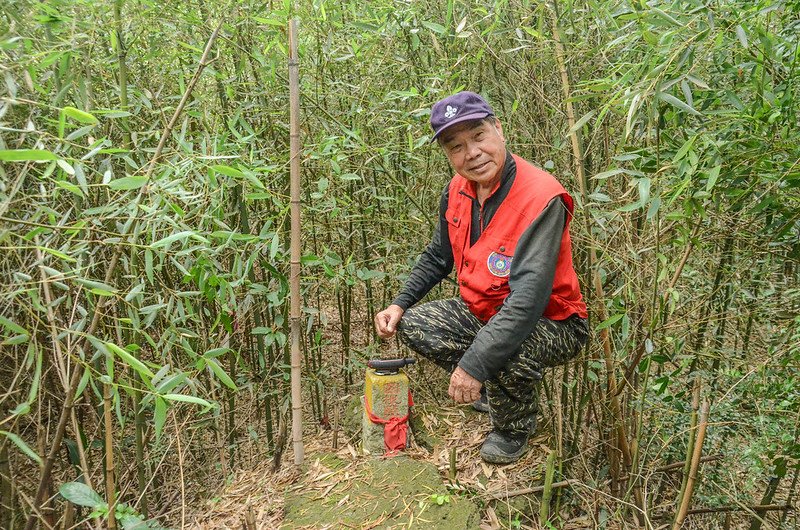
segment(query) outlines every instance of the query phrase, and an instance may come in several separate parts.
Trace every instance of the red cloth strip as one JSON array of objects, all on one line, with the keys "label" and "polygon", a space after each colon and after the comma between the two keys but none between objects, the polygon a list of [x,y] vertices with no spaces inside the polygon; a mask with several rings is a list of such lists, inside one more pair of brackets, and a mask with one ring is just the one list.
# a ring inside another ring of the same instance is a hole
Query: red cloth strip
[{"label": "red cloth strip", "polygon": [[[384,419],[377,416],[372,411],[368,400],[364,396],[364,404],[367,415],[371,422],[384,425],[384,443],[387,454],[391,454],[404,449],[406,445],[408,424],[407,422],[409,415],[408,413],[403,417],[392,417],[388,419]],[[409,407],[413,406],[413,399],[409,390],[408,397]]]}]

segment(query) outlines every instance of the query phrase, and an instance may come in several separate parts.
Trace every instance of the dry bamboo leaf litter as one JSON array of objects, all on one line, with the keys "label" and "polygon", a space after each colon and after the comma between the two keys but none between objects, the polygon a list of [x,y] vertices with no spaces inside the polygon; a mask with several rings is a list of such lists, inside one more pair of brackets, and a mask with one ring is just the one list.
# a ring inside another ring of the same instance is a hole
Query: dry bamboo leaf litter
[{"label": "dry bamboo leaf litter", "polygon": [[[359,455],[354,445],[349,443],[332,452],[332,432],[322,430],[309,438],[306,447],[307,461],[312,461],[304,473],[291,466],[285,466],[275,475],[271,474],[267,465],[257,466],[246,472],[239,473],[231,484],[221,490],[213,502],[206,502],[190,520],[194,529],[242,529],[243,514],[242,507],[248,504],[253,507],[257,528],[279,528],[283,520],[284,491],[300,491],[306,489],[318,492],[316,496],[343,495],[335,504],[341,506],[375,502],[375,496],[361,495],[356,500],[348,490],[353,482],[363,477],[363,467],[367,459]],[[451,488],[452,494],[470,496],[474,494],[485,495],[497,494],[531,487],[540,483],[549,446],[550,434],[541,432],[531,439],[528,452],[516,463],[503,466],[488,465],[479,456],[480,446],[490,427],[487,415],[469,413],[458,407],[443,407],[440,417],[430,413],[424,414],[425,425],[437,426],[440,443],[431,451],[413,444],[406,452],[407,457],[435,464],[444,483],[448,483],[450,447],[457,447],[457,477]],[[508,526],[509,521],[501,522],[495,510],[483,509],[481,527],[494,530]],[[590,528],[585,524],[592,519],[584,514],[565,515],[563,529]],[[387,520],[386,515],[365,522],[358,528],[375,528]],[[323,455],[335,455],[343,464],[336,468],[329,468]],[[414,516],[417,523],[424,523],[425,512]],[[291,461],[292,453],[290,448],[284,456],[285,461]],[[311,525],[304,528],[325,528]]]}]

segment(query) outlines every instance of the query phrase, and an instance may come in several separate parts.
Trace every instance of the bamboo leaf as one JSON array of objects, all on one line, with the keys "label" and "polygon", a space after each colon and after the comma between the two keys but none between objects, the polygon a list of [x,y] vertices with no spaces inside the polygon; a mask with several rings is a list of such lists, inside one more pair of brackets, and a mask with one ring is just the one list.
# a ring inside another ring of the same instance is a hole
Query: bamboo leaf
[{"label": "bamboo leaf", "polygon": [[56,163],[64,172],[71,176],[75,176],[75,171],[73,167],[66,161],[62,159],[58,159]]},{"label": "bamboo leaf", "polygon": [[252,16],[253,20],[259,23],[274,26],[283,28],[287,22],[278,20],[262,17],[256,16]]},{"label": "bamboo leaf", "polygon": [[646,177],[645,177],[638,180],[639,203],[644,204],[649,201],[650,193],[651,179]]},{"label": "bamboo leaf", "polygon": [[136,175],[132,176],[128,176],[113,180],[108,183],[109,188],[120,191],[138,189],[147,183],[147,177],[143,175]]},{"label": "bamboo leaf", "polygon": [[91,375],[89,370],[84,370],[82,377],[76,390],[75,396],[73,396],[73,399],[77,399],[83,392],[87,386],[90,380],[90,375]]},{"label": "bamboo leaf", "polygon": [[609,178],[614,176],[620,174],[626,173],[626,169],[618,168],[616,169],[610,170],[603,172],[597,174],[592,177],[592,179],[600,180]]},{"label": "bamboo leaf", "polygon": [[89,113],[70,106],[65,106],[62,110],[65,115],[70,117],[77,121],[87,124],[97,124],[98,122],[96,117]]},{"label": "bamboo leaf", "polygon": [[709,171],[708,178],[706,185],[706,191],[711,191],[715,185],[720,174],[721,166],[717,165]]},{"label": "bamboo leaf", "polygon": [[209,241],[192,231],[182,231],[163,238],[155,242],[151,246],[151,248],[165,247],[176,241],[186,239],[190,237],[193,237],[207,243]]},{"label": "bamboo leaf", "polygon": [[686,103],[675,97],[669,94],[662,92],[658,94],[658,98],[667,103],[681,110],[683,110],[697,116],[702,116],[702,114]]},{"label": "bamboo leaf", "polygon": [[132,367],[143,379],[148,381],[154,377],[154,373],[142,362],[126,350],[110,342],[106,342],[105,345],[108,349],[114,353],[126,364]]},{"label": "bamboo leaf", "polygon": [[21,149],[19,150],[0,150],[0,161],[41,161],[58,160],[58,157],[53,153],[47,150],[31,149]]},{"label": "bamboo leaf", "polygon": [[206,400],[195,396],[186,395],[182,394],[175,394],[172,393],[168,394],[164,394],[162,397],[167,400],[188,403],[200,405],[207,408],[212,408],[215,406]]},{"label": "bamboo leaf", "polygon": [[275,233],[271,242],[269,255],[271,260],[274,260],[278,253],[279,247],[279,234]]},{"label": "bamboo leaf", "polygon": [[166,401],[161,397],[157,395],[155,403],[154,420],[155,425],[156,439],[159,440],[161,436],[166,419],[166,414],[168,409],[168,405]]},{"label": "bamboo leaf", "polygon": [[225,347],[216,348],[209,350],[202,355],[204,358],[209,359],[215,358],[228,352],[232,351],[231,348]]},{"label": "bamboo leaf", "polygon": [[74,175],[77,182],[84,196],[89,196],[89,190],[88,185],[85,174],[83,170],[82,164],[78,163],[74,167]]},{"label": "bamboo leaf", "polygon": [[230,166],[222,165],[215,165],[211,167],[215,171],[224,175],[236,178],[244,178],[245,174],[240,170],[237,169]]},{"label": "bamboo leaf", "polygon": [[238,390],[238,388],[231,378],[217,362],[215,359],[206,359],[206,363],[211,369],[219,380],[228,387],[233,390]]},{"label": "bamboo leaf", "polygon": [[594,330],[599,331],[605,329],[611,326],[620,320],[621,320],[624,315],[623,313],[619,313],[612,316],[601,323]]},{"label": "bamboo leaf", "polygon": [[654,7],[651,8],[652,12],[664,20],[675,26],[680,27],[683,25],[680,22],[664,11],[660,9]]},{"label": "bamboo leaf", "polygon": [[576,131],[581,129],[596,113],[596,110],[592,110],[584,115],[569,129],[568,134],[571,134]]},{"label": "bamboo leaf", "polygon": [[152,286],[154,283],[153,258],[153,251],[149,248],[145,250],[145,272],[149,282]]},{"label": "bamboo leaf", "polygon": [[83,198],[84,196],[82,190],[78,186],[64,180],[60,180],[55,183],[58,188],[62,188],[79,197]]},{"label": "bamboo leaf", "polygon": [[736,35],[740,43],[744,48],[748,48],[748,38],[746,33],[744,29],[741,25],[737,25],[735,29]]},{"label": "bamboo leaf", "polygon": [[99,281],[81,278],[74,278],[75,282],[89,289],[102,291],[111,294],[117,293],[117,289],[114,287]]},{"label": "bamboo leaf", "polygon": [[77,505],[95,509],[99,506],[106,504],[103,498],[96,492],[86,484],[79,482],[70,482],[61,485],[59,492],[65,499]]},{"label": "bamboo leaf", "polygon": [[40,456],[27,445],[20,437],[13,433],[1,430],[0,431],[0,435],[4,435],[26,455],[40,465],[40,466],[44,464]]},{"label": "bamboo leaf", "polygon": [[36,367],[34,373],[33,379],[31,386],[29,390],[27,403],[29,404],[33,403],[36,399],[38,395],[39,387],[41,378],[42,366],[42,353],[39,349],[34,346],[35,350],[36,360]]},{"label": "bamboo leaf", "polygon": [[14,333],[19,334],[29,335],[29,332],[21,326],[11,321],[5,317],[0,316],[0,326],[5,328]]},{"label": "bamboo leaf", "polygon": [[429,29],[433,32],[442,35],[446,34],[446,28],[440,24],[428,21],[422,21],[421,24],[425,27]]},{"label": "bamboo leaf", "polygon": [[656,196],[650,203],[646,216],[646,220],[651,220],[657,213],[661,205],[661,201],[660,197]]}]

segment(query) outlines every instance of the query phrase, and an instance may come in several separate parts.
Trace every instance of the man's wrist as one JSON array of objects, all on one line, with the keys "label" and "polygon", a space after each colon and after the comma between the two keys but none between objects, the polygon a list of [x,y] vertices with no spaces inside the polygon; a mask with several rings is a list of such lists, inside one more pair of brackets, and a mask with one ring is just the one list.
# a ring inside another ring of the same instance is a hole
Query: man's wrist
[{"label": "man's wrist", "polygon": [[397,306],[405,312],[414,303],[410,303],[404,295],[400,294],[396,299],[392,301],[391,305]]},{"label": "man's wrist", "polygon": [[477,367],[468,362],[464,363],[464,356],[462,359],[457,365],[458,368],[460,368],[469,375],[478,381],[482,384],[490,377]]}]

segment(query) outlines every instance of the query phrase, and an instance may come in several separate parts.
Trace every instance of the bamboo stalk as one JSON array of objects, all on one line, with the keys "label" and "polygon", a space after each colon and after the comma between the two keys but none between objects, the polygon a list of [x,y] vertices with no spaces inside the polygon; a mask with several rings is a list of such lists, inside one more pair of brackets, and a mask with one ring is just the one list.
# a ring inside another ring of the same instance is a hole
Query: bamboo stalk
[{"label": "bamboo stalk", "polygon": [[184,472],[183,469],[184,465],[184,461],[181,443],[180,439],[181,435],[182,429],[178,426],[174,411],[172,413],[173,422],[175,429],[175,438],[177,451],[180,486],[181,512],[181,528],[186,528],[186,498]]},{"label": "bamboo stalk", "polygon": [[673,530],[678,530],[681,526],[688,512],[695,483],[697,480],[697,473],[700,463],[703,443],[706,431],[710,405],[709,400],[704,400],[700,414],[699,424],[689,473],[685,491],[681,501],[680,507],[673,525]]},{"label": "bamboo stalk", "polygon": [[[12,492],[12,477],[8,447],[10,443],[0,443],[0,528],[10,528],[14,515],[14,506]],[[6,417],[5,410],[3,416]]]},{"label": "bamboo stalk", "polygon": [[[127,92],[128,78],[127,66],[126,62],[127,50],[125,47],[122,29],[122,22],[121,11],[124,0],[115,0],[114,5],[115,34],[117,45],[117,58],[119,71],[118,74],[119,92],[120,90],[119,98],[121,110],[128,111],[128,96]],[[129,128],[129,124],[127,116],[120,118],[120,122],[123,128],[123,148],[129,148],[131,144],[131,136]]]},{"label": "bamboo stalk", "polygon": [[728,506],[712,508],[700,508],[688,510],[686,515],[692,515],[716,513],[725,513],[741,511],[765,512],[770,511],[782,511],[787,512],[795,510],[797,508],[790,504],[780,505],[770,504],[768,505],[738,506]]},{"label": "bamboo stalk", "polygon": [[693,388],[692,411],[690,418],[689,433],[689,438],[687,442],[686,455],[682,467],[682,477],[680,489],[676,501],[676,505],[680,506],[686,491],[689,477],[696,439],[700,405],[700,388],[699,379],[695,379]]},{"label": "bamboo stalk", "polygon": [[144,457],[144,434],[146,427],[144,411],[141,406],[141,392],[138,388],[133,392],[134,416],[135,442],[135,453],[137,477],[139,494],[139,510],[143,516],[148,517],[149,511],[149,507],[146,486],[146,473]]},{"label": "bamboo stalk", "polygon": [[58,333],[55,320],[55,315],[53,311],[52,304],[53,299],[48,278],[44,269],[44,256],[37,236],[36,240],[36,252],[42,286],[45,300],[46,314],[51,340],[55,354],[55,361],[56,371],[65,390],[68,388],[68,370],[65,363],[65,356],[61,347],[61,342],[58,338]]},{"label": "bamboo stalk", "polygon": [[545,478],[539,516],[541,526],[546,527],[550,514],[550,502],[552,498],[553,490],[553,478],[554,478],[556,450],[551,450],[548,455],[545,466]]},{"label": "bamboo stalk", "polygon": [[300,223],[300,162],[299,103],[299,84],[297,40],[297,20],[292,18],[289,23],[289,51],[290,129],[290,194],[291,216],[290,275],[290,296],[291,374],[292,432],[295,465],[302,465],[304,458],[302,422],[301,381],[300,322],[301,312],[300,287],[301,228]]},{"label": "bamboo stalk", "polygon": [[109,529],[114,530],[117,528],[115,515],[116,504],[115,495],[115,489],[113,447],[112,398],[111,385],[107,383],[103,385],[104,409],[104,421],[105,435],[104,439],[105,449],[105,453],[106,497],[109,509],[107,523]]},{"label": "bamboo stalk", "polygon": [[[558,24],[558,7],[556,1],[552,2],[553,18],[552,26],[556,58],[562,83],[571,142],[575,169],[583,203],[588,203],[588,190],[585,169],[583,149],[575,126],[577,122],[571,96],[571,83],[566,64],[565,52]],[[618,384],[616,379],[613,347],[607,327],[600,331],[607,377],[607,394],[614,424],[614,444],[621,454],[625,468],[631,466],[631,455],[617,393]],[[589,267],[596,298],[599,302],[597,306],[598,318],[601,322],[607,320],[607,312],[604,304],[605,296],[597,261],[596,250],[593,245],[589,245]],[[623,474],[615,463],[616,458],[612,454],[612,475],[617,483],[619,476]],[[642,509],[641,495],[638,488],[634,488],[637,506]],[[587,233],[591,233],[588,216],[584,216]]]},{"label": "bamboo stalk", "polygon": [[750,530],[760,530],[761,527],[764,521],[764,517],[766,514],[766,510],[762,507],[772,505],[772,501],[777,490],[782,477],[779,475],[775,475],[770,478],[767,488],[759,504],[760,507],[755,510],[755,514],[751,519]]}]

